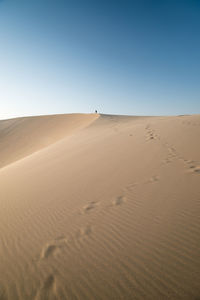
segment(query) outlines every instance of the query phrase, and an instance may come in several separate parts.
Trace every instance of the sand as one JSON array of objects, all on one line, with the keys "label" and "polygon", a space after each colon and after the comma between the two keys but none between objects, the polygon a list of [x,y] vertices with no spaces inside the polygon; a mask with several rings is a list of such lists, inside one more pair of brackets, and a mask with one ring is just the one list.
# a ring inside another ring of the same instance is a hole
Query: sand
[{"label": "sand", "polygon": [[0,121],[0,299],[32,299],[36,300],[47,299],[193,299],[200,299],[200,115],[195,115],[168,117],[131,117],[93,114],[73,114],[22,118]]}]

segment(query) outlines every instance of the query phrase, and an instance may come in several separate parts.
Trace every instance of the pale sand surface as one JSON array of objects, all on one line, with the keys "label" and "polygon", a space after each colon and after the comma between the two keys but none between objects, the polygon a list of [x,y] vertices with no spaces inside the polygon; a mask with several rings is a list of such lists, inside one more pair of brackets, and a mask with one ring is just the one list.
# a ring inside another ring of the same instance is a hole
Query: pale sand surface
[{"label": "pale sand surface", "polygon": [[130,117],[87,114],[63,115],[21,118],[10,120],[0,121],[0,299],[130,299],[200,299],[200,115],[169,117]]}]

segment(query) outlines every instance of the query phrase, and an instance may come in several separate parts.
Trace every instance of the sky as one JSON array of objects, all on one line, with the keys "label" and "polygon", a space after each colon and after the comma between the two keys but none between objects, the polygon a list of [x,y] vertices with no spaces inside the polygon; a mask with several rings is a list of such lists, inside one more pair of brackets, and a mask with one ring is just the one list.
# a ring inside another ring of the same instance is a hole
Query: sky
[{"label": "sky", "polygon": [[105,0],[28,0],[0,0],[0,120],[19,116],[40,115],[63,113],[90,113],[97,109],[99,113],[136,115],[172,115],[200,113],[200,0],[194,0]]}]

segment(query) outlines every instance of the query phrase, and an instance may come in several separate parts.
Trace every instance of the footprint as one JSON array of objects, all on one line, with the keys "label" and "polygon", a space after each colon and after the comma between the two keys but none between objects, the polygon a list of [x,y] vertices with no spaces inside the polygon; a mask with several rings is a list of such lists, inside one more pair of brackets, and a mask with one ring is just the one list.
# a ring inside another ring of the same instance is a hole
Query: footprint
[{"label": "footprint", "polygon": [[176,152],[175,148],[171,147],[169,147],[168,150],[172,155],[176,155]]},{"label": "footprint", "polygon": [[162,161],[162,164],[165,164],[163,165],[171,163],[175,160],[177,159],[182,160],[183,160],[178,154],[175,148],[171,147],[169,147],[169,146],[167,143],[162,145],[167,148],[168,153],[166,158]]},{"label": "footprint", "polygon": [[59,252],[59,248],[55,245],[53,245],[49,244],[51,245],[46,245],[42,250],[40,258],[43,259],[47,259],[48,257],[53,255],[53,256],[55,255]]},{"label": "footprint", "polygon": [[119,196],[111,202],[113,203],[112,204],[116,206],[121,205],[126,201],[126,200],[124,196]]},{"label": "footprint", "polygon": [[47,277],[42,285],[42,286],[38,292],[36,296],[36,300],[49,299],[53,296],[55,296],[56,288],[56,284],[54,274],[53,276],[52,274]]},{"label": "footprint", "polygon": [[195,167],[196,166],[192,165],[191,164],[190,169],[195,169]]},{"label": "footprint", "polygon": [[194,168],[195,167],[194,163],[195,165],[195,161],[194,160],[190,160],[186,159],[183,158],[183,162],[187,165],[190,165],[191,168]]},{"label": "footprint", "polygon": [[189,167],[189,168],[188,172],[193,173],[200,174],[200,166],[197,166],[193,164],[192,163]]},{"label": "footprint", "polygon": [[200,175],[200,167],[196,167],[192,170],[194,170],[194,173],[199,173]]},{"label": "footprint", "polygon": [[154,133],[149,133],[146,138],[146,141],[153,140],[157,138],[152,134]]},{"label": "footprint", "polygon": [[3,286],[3,285],[0,284],[0,300],[4,300],[8,299],[6,295],[6,291]]},{"label": "footprint", "polygon": [[59,236],[49,243],[46,244],[43,248],[41,252],[40,258],[42,259],[46,259],[50,257],[50,256],[54,256],[58,254],[59,253],[61,248],[67,243],[67,239],[63,236]]},{"label": "footprint", "polygon": [[145,128],[147,129],[146,140],[147,141],[152,140],[156,140],[157,139],[157,135],[155,134],[153,130]]},{"label": "footprint", "polygon": [[80,228],[78,232],[77,233],[76,238],[78,239],[82,238],[86,236],[90,236],[92,232],[92,227],[89,225],[88,225],[85,227]]},{"label": "footprint", "polygon": [[53,288],[55,284],[55,279],[53,275],[52,274],[48,276],[44,283],[43,288],[43,289],[48,290]]},{"label": "footprint", "polygon": [[90,235],[92,233],[92,229],[90,225],[89,225],[85,227],[80,229],[80,233],[82,236],[86,235]]},{"label": "footprint", "polygon": [[94,201],[91,202],[84,207],[83,210],[84,213],[87,213],[92,210],[96,207],[98,203]]},{"label": "footprint", "polygon": [[153,183],[159,181],[159,177],[157,176],[153,176],[145,183]]}]

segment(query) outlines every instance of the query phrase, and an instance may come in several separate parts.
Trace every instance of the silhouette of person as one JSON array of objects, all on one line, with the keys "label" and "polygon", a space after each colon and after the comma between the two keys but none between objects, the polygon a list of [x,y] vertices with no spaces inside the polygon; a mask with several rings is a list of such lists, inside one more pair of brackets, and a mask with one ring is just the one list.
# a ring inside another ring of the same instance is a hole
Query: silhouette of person
[{"label": "silhouette of person", "polygon": [[95,110],[95,113],[97,113],[97,110]]}]

